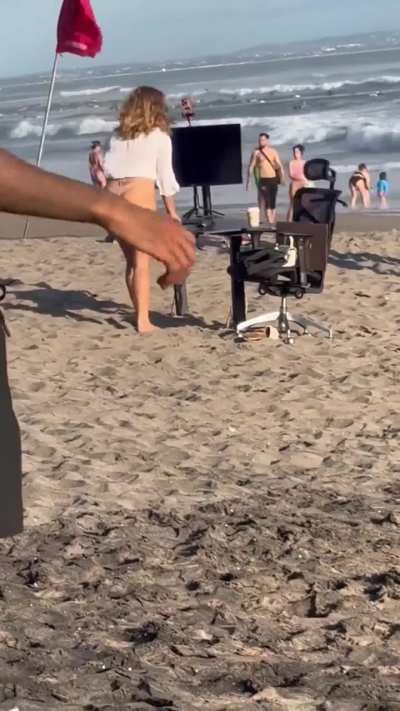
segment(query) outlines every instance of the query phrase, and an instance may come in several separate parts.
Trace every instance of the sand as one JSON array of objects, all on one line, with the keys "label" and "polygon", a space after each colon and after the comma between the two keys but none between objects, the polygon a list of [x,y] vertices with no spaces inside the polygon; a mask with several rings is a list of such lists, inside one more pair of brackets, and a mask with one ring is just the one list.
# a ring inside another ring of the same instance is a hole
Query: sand
[{"label": "sand", "polygon": [[[201,253],[188,287],[193,316],[177,321],[169,317],[171,295],[154,290],[154,307],[161,330],[155,337],[137,337],[131,324],[119,248],[95,239],[36,239],[26,244],[7,240],[0,242],[0,276],[14,279],[5,308],[12,336],[9,342],[10,377],[23,436],[26,533],[0,545],[0,710],[124,711],[134,709],[206,710],[392,710],[400,708],[400,486],[399,479],[400,231],[336,234],[324,295],[307,298],[293,308],[335,327],[335,340],[299,337],[294,346],[272,341],[238,345],[224,327],[230,300],[226,254],[215,249]],[[249,289],[250,311],[255,313],[277,305],[272,296],[261,299]]]}]

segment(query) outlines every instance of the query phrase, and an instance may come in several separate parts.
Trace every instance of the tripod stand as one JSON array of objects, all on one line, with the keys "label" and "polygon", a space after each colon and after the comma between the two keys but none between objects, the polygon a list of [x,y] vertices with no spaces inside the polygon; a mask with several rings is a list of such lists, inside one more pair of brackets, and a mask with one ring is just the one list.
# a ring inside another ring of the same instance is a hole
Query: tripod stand
[{"label": "tripod stand", "polygon": [[[203,218],[210,218],[224,216],[223,214],[212,209],[211,190],[209,185],[205,185],[201,186],[202,192],[202,205],[200,204],[199,191],[199,185],[193,185],[193,207],[183,215],[183,223],[187,224]],[[187,122],[189,128],[192,128],[192,122],[195,116],[192,100],[186,97],[181,99],[182,112],[182,116]]]},{"label": "tripod stand", "polygon": [[199,196],[198,191],[198,187],[193,185],[193,207],[183,215],[183,222],[189,223],[193,217],[198,218],[202,217],[202,210],[200,204]]},{"label": "tripod stand", "polygon": [[183,221],[185,224],[192,222],[192,218],[201,219],[211,219],[215,217],[223,217],[224,213],[214,210],[212,204],[211,187],[208,185],[201,186],[202,196],[202,205],[200,205],[198,190],[198,186],[193,186],[193,195],[194,205],[190,210],[183,215]]}]

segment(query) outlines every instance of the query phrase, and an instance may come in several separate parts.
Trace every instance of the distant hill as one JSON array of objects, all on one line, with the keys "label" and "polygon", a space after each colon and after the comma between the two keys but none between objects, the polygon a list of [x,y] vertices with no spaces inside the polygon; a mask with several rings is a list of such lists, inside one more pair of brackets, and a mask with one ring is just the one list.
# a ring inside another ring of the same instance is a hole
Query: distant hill
[{"label": "distant hill", "polygon": [[[203,57],[201,63],[228,61],[241,61],[285,57],[300,55],[310,55],[332,53],[338,53],[343,54],[366,50],[382,50],[400,47],[400,30],[390,32],[379,32],[327,37],[311,41],[307,41],[283,43],[266,43],[228,53],[210,55]],[[196,64],[200,63],[197,58]]]}]

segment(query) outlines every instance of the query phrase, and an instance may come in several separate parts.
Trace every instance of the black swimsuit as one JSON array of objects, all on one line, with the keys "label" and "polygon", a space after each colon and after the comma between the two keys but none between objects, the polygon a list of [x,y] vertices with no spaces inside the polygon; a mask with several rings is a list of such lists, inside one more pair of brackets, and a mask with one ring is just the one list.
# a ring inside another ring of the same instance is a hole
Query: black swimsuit
[{"label": "black swimsuit", "polygon": [[352,187],[356,188],[361,179],[364,183],[366,191],[367,189],[368,191],[368,185],[366,177],[361,173],[361,172],[358,171],[354,172],[349,181],[349,185]]}]

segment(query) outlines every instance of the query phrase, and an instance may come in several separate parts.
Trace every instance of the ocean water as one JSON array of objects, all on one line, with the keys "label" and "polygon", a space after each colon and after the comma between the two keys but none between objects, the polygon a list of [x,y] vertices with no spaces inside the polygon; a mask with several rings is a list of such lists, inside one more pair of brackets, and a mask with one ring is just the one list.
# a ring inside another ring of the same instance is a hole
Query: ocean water
[{"label": "ocean water", "polygon": [[[327,157],[338,172],[338,183],[345,191],[350,173],[359,162],[366,162],[375,180],[380,170],[387,170],[392,187],[390,202],[397,210],[400,206],[400,34],[360,36],[346,41],[313,43],[279,48],[259,48],[223,57],[204,58],[188,62],[136,66],[90,67],[76,71],[62,72],[62,64],[57,82],[43,165],[57,172],[88,181],[87,152],[91,139],[105,140],[115,126],[119,105],[132,88],[144,83],[158,87],[167,94],[172,116],[180,126],[180,98],[187,95],[194,98],[197,124],[239,122],[242,126],[243,158],[244,170],[260,131],[268,131],[284,160],[289,160],[291,145],[300,142],[305,144],[308,157]],[[49,77],[45,74],[0,80],[0,144],[32,162],[36,154],[47,96]],[[254,189],[249,197],[242,186],[227,186],[213,190],[214,205],[245,204],[255,199]],[[191,190],[183,190],[178,200],[183,205],[191,203]],[[287,190],[283,187],[280,197],[281,205],[287,200]]]}]

